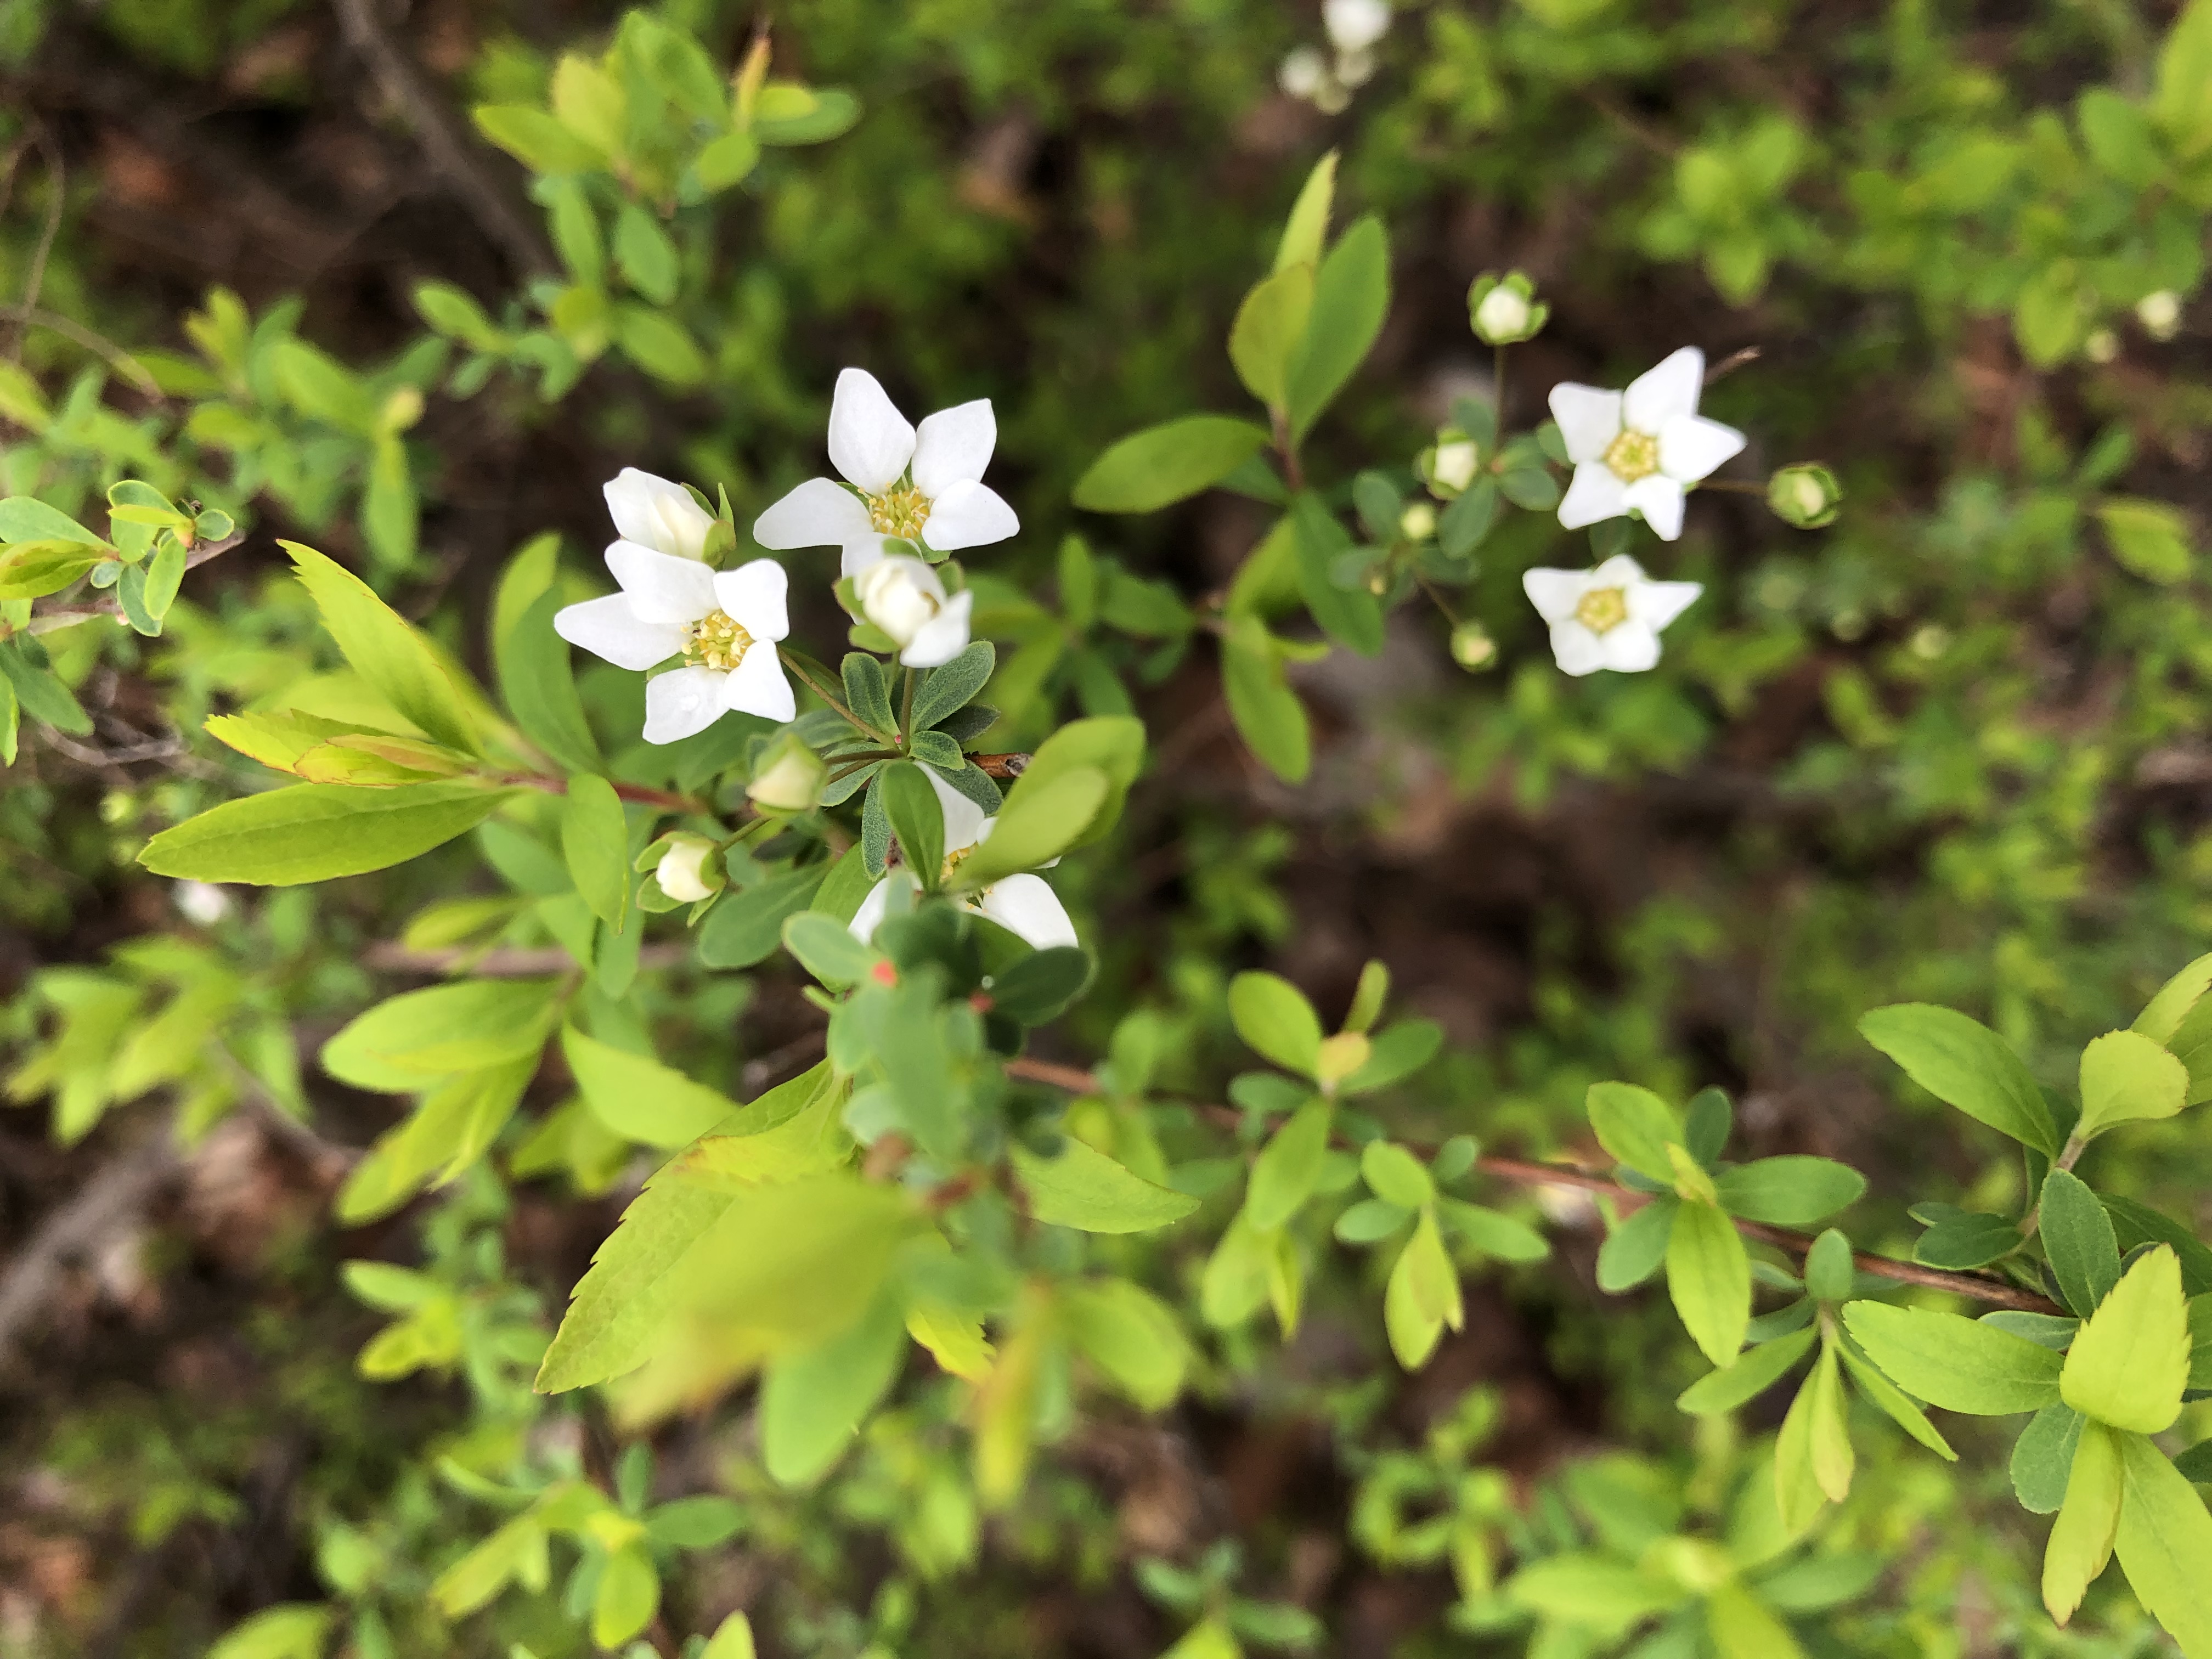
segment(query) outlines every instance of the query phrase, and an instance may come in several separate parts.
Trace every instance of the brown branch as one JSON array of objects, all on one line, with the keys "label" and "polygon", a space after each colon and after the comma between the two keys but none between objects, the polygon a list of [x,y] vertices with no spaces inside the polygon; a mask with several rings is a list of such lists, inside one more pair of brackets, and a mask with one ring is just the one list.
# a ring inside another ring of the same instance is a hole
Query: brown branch
[{"label": "brown branch", "polygon": [[969,754],[968,759],[988,775],[996,779],[1009,780],[1018,779],[1026,769],[1031,757],[1030,754],[1019,752]]},{"label": "brown branch", "polygon": [[[2004,1309],[2051,1314],[2065,1311],[2047,1298],[1983,1274],[1940,1270],[1865,1252],[1855,1252],[1854,1261],[1862,1271],[1897,1282],[1941,1290]],[[1578,1168],[1486,1154],[1477,1158],[1474,1168],[1494,1176],[1523,1184],[1572,1188],[1608,1196],[1627,1211],[1641,1207],[1650,1197],[1608,1178]],[[1008,1074],[1081,1094],[1095,1093],[1098,1087],[1092,1073],[1053,1062],[1019,1058],[1006,1062]],[[1802,1258],[1814,1247],[1814,1237],[1765,1224],[1731,1217],[1739,1233]],[[1243,1115],[1231,1106],[1209,1105],[1200,1108],[1206,1115],[1228,1127],[1242,1121]],[[1432,1156],[1435,1149],[1408,1142],[1409,1147]]]},{"label": "brown branch", "polygon": [[333,0],[348,44],[365,60],[381,92],[410,123],[427,157],[487,237],[504,252],[520,276],[553,275],[557,268],[534,228],[523,217],[483,167],[443,102],[424,82],[418,70],[377,16],[374,0]]},{"label": "brown branch", "polygon": [[100,1170],[77,1195],[48,1215],[0,1276],[0,1358],[3,1358],[57,1291],[69,1265],[92,1254],[118,1228],[134,1218],[182,1165],[169,1130],[165,1125]]}]

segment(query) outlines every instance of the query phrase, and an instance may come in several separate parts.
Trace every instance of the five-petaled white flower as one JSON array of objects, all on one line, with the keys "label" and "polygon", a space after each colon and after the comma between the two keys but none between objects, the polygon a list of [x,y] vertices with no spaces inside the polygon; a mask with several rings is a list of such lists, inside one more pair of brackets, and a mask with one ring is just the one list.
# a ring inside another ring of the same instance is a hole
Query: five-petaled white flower
[{"label": "five-petaled white flower", "polygon": [[917,429],[904,419],[872,374],[850,367],[840,373],[833,398],[828,440],[830,460],[851,489],[823,477],[807,480],[769,507],[754,523],[753,536],[761,546],[777,550],[835,544],[842,550],[842,574],[853,577],[883,557],[885,537],[902,538],[944,554],[1004,540],[1018,532],[1018,521],[1009,504],[980,481],[995,447],[995,421],[989,399],[978,399],[928,416]]},{"label": "five-petaled white flower", "polygon": [[935,667],[949,661],[968,646],[974,594],[967,589],[949,597],[937,572],[921,560],[901,556],[878,559],[855,577],[855,591],[864,615],[900,647],[899,662],[909,667]]},{"label": "five-petaled white flower", "polygon": [[[971,893],[957,896],[963,908],[997,923],[1038,950],[1078,945],[1073,925],[1051,886],[1036,874],[1019,873],[1004,877]],[[946,784],[930,766],[921,767],[939,799],[944,822],[945,865],[941,878],[949,881],[967,855],[991,835],[996,818],[986,815],[981,807]],[[893,878],[888,876],[870,891],[850,922],[850,932],[863,943],[870,942],[884,917]]]},{"label": "five-petaled white flower", "polygon": [[1704,372],[1703,353],[1686,346],[1631,383],[1624,393],[1565,382],[1553,387],[1548,402],[1576,472],[1557,513],[1565,528],[1576,529],[1636,510],[1663,540],[1675,540],[1680,533],[1686,487],[1703,479],[1745,447],[1742,433],[1696,414]]},{"label": "five-petaled white flower", "polygon": [[681,485],[637,469],[626,467],[602,489],[611,516],[623,541],[651,551],[696,561],[703,558],[706,539],[715,521]]},{"label": "five-petaled white flower", "polygon": [[1655,667],[1662,654],[1659,635],[1703,591],[1698,583],[1650,580],[1633,558],[1620,554],[1591,570],[1534,568],[1523,573],[1524,592],[1550,628],[1550,639],[1559,668],[1571,676],[1584,676],[1601,668],[1638,672]]},{"label": "five-petaled white flower", "polygon": [[609,545],[605,557],[622,592],[564,607],[553,619],[559,636],[626,669],[642,671],[679,654],[685,665],[648,680],[643,738],[652,744],[671,744],[703,730],[726,712],[744,712],[782,723],[793,718],[796,702],[775,648],[788,632],[785,572],[771,559],[756,559],[732,570],[716,572],[700,562],[653,550],[625,538]]}]

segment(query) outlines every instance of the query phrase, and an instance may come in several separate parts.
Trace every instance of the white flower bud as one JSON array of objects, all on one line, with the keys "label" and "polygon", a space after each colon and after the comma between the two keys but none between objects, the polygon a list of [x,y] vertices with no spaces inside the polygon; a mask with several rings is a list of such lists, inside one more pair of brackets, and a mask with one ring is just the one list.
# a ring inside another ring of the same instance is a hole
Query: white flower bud
[{"label": "white flower bud", "polygon": [[1392,19],[1391,9],[1385,0],[1322,0],[1323,27],[1340,54],[1361,53],[1376,44],[1389,32]]},{"label": "white flower bud", "polygon": [[196,880],[185,880],[176,884],[173,898],[177,909],[188,920],[199,926],[211,927],[221,922],[231,913],[234,902],[222,886]]},{"label": "white flower bud", "polygon": [[1482,300],[1475,313],[1475,327],[1486,339],[1516,339],[1527,331],[1532,316],[1529,300],[1508,283],[1499,283]]},{"label": "white flower bud", "polygon": [[1430,481],[1455,495],[1464,491],[1475,479],[1480,459],[1479,445],[1469,438],[1437,444],[1427,471]]},{"label": "white flower bud", "polygon": [[901,661],[909,666],[937,666],[949,660],[967,645],[973,595],[966,592],[950,598],[937,572],[918,558],[890,556],[865,568],[854,580],[854,591],[865,617],[899,647]]},{"label": "white flower bud", "polygon": [[1319,51],[1310,46],[1299,46],[1286,55],[1279,70],[1278,81],[1283,91],[1290,96],[1305,100],[1311,100],[1320,90],[1328,76],[1326,61]]},{"label": "white flower bud", "polygon": [[787,733],[763,757],[745,793],[758,806],[770,811],[800,811],[809,810],[818,803],[829,769],[822,758],[793,734]]},{"label": "white flower bud", "polygon": [[2160,342],[2171,341],[2179,332],[2182,309],[2180,296],[2172,289],[2161,289],[2146,295],[2138,301],[2135,308],[2137,319],[2148,335]]},{"label": "white flower bud", "polygon": [[1401,535],[1410,543],[1425,541],[1434,535],[1437,521],[1435,509],[1426,502],[1416,501],[1404,507],[1400,519],[1399,529]]},{"label": "white flower bud", "polygon": [[2090,362],[2100,364],[2108,363],[2117,359],[2120,348],[2120,342],[2115,331],[2108,327],[2096,329],[2087,337],[2083,348],[2084,354]]},{"label": "white flower bud", "polygon": [[707,539],[716,521],[679,485],[635,468],[625,468],[602,491],[622,538],[657,552],[694,560],[704,559]]},{"label": "white flower bud", "polygon": [[714,850],[714,843],[702,837],[680,835],[671,841],[655,869],[655,878],[664,894],[680,902],[693,902],[710,897],[720,888],[720,880],[710,885],[704,872],[705,860]]}]

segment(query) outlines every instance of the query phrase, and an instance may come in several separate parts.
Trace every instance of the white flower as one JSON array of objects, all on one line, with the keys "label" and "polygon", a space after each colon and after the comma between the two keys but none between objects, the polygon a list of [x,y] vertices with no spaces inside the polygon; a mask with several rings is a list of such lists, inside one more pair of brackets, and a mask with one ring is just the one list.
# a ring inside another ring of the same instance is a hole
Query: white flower
[{"label": "white flower", "polygon": [[1364,85],[1373,77],[1376,66],[1375,57],[1370,51],[1360,50],[1340,52],[1333,67],[1337,83],[1348,91]]},{"label": "white flower", "polygon": [[1477,307],[1474,320],[1477,329],[1486,338],[1516,339],[1528,330],[1533,310],[1528,298],[1510,283],[1500,283],[1486,295]]},{"label": "white flower", "polygon": [[855,592],[866,617],[900,647],[900,662],[912,667],[935,667],[948,662],[969,644],[973,593],[966,590],[949,597],[937,572],[921,561],[905,556],[883,557],[863,569],[855,580]]},{"label": "white flower", "polygon": [[1536,568],[1524,572],[1523,588],[1534,606],[1550,626],[1550,640],[1559,668],[1571,676],[1583,676],[1601,668],[1629,672],[1650,670],[1661,659],[1659,633],[1701,594],[1701,584],[1650,580],[1634,559],[1620,554],[1591,570]]},{"label": "white flower", "polygon": [[173,901],[179,911],[188,920],[204,927],[212,927],[228,917],[233,908],[232,899],[223,886],[197,880],[184,880],[174,884]]},{"label": "white flower", "polygon": [[710,885],[705,878],[704,861],[714,850],[714,844],[701,836],[680,836],[672,839],[655,867],[655,881],[668,898],[692,903],[712,896],[720,884]]},{"label": "white flower", "polygon": [[1393,14],[1386,0],[1323,0],[1322,12],[1325,32],[1340,53],[1361,53],[1382,39],[1390,27]]},{"label": "white flower", "polygon": [[1576,472],[1557,514],[1561,526],[1572,530],[1637,510],[1662,539],[1674,540],[1680,535],[1686,486],[1701,480],[1745,447],[1743,434],[1696,414],[1704,372],[1704,355],[1695,347],[1685,347],[1632,382],[1624,393],[1566,382],[1553,387],[1548,402]]},{"label": "white flower", "polygon": [[1300,46],[1286,55],[1279,69],[1278,80],[1282,90],[1290,96],[1304,100],[1314,100],[1329,78],[1327,62],[1319,50],[1310,46]]},{"label": "white flower", "polygon": [[703,558],[705,541],[715,521],[682,486],[635,468],[625,468],[602,489],[621,538],[650,551],[695,561]]},{"label": "white flower", "polygon": [[2172,289],[2160,289],[2145,295],[2136,304],[2136,314],[2144,331],[2154,339],[2162,342],[2172,340],[2179,332],[2182,310],[2180,296]]},{"label": "white flower", "polygon": [[[1040,876],[1021,873],[1004,877],[972,893],[957,896],[962,908],[999,924],[1038,950],[1079,944],[1072,921],[1052,888]],[[949,881],[966,854],[990,836],[996,819],[985,815],[981,808],[945,782],[930,766],[921,768],[939,798],[944,818],[945,866],[941,878]],[[849,923],[851,933],[864,944],[870,942],[884,917],[893,878],[887,877],[871,890]]]},{"label": "white flower", "polygon": [[927,416],[918,430],[902,417],[873,375],[849,367],[840,374],[833,398],[828,440],[830,460],[852,489],[823,477],[803,483],[763,512],[752,526],[756,542],[774,550],[836,544],[842,550],[842,573],[852,577],[882,557],[884,537],[903,538],[944,554],[997,542],[1018,533],[1018,521],[1009,504],[980,481],[995,446],[995,419],[988,399],[976,400]]},{"label": "white flower", "polygon": [[555,615],[559,636],[626,669],[642,671],[679,654],[685,665],[648,680],[644,738],[653,744],[673,743],[705,729],[726,711],[744,712],[780,722],[793,719],[796,702],[775,647],[788,633],[785,573],[773,560],[759,559],[725,572],[623,540],[609,546],[605,557],[622,592],[566,607]]}]

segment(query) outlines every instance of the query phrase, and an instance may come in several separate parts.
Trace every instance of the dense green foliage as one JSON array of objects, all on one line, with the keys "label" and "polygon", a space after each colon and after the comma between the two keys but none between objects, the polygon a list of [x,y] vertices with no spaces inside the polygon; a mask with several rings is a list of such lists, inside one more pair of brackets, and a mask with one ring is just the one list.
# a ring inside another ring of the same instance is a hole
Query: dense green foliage
[{"label": "dense green foliage", "polygon": [[[9,1097],[21,1105],[0,1165],[0,1347],[15,1351],[0,1533],[0,1656],[1150,1655],[1289,1651],[1705,1656],[2211,1653],[2212,1251],[2202,1242],[2212,1054],[2203,466],[2212,442],[2202,286],[2212,185],[2212,0],[2050,5],[1993,21],[1961,5],[1524,0],[1411,7],[817,3],[763,32],[708,0],[632,11],[121,3],[0,0],[9,192],[0,227],[0,908],[9,925]],[[76,1239],[73,1189],[118,1200]]]}]

